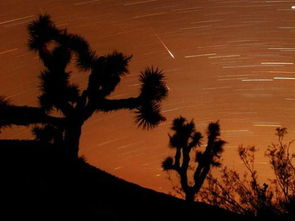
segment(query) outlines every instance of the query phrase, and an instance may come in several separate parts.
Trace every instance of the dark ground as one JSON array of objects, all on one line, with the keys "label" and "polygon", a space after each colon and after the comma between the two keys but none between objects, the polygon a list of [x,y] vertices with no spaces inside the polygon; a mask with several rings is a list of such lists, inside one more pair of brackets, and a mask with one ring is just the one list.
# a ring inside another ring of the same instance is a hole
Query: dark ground
[{"label": "dark ground", "polygon": [[228,212],[221,209],[198,203],[190,205],[181,200],[168,195],[150,190],[128,182],[113,176],[90,165],[81,159],[71,160],[65,157],[57,148],[47,144],[43,144],[32,141],[20,141],[0,140],[1,160],[0,166],[1,178],[1,203],[0,220],[111,220],[141,220],[145,221],[168,220],[247,220],[246,218]]}]

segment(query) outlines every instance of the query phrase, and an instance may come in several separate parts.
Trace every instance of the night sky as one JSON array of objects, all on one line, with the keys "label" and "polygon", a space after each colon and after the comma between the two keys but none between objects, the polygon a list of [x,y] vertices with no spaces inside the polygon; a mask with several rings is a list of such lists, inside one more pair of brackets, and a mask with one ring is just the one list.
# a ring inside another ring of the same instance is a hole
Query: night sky
[{"label": "night sky", "polygon": [[[180,115],[195,121],[198,130],[205,132],[207,124],[212,121],[220,120],[222,137],[226,142],[223,164],[238,169],[241,165],[236,150],[239,144],[256,145],[259,150],[257,154],[257,169],[267,171],[268,167],[263,156],[268,144],[275,141],[274,129],[280,126],[287,127],[289,132],[287,139],[295,138],[295,70],[294,66],[295,50],[295,1],[233,0],[97,0],[89,1],[67,0],[0,0],[0,79],[1,85],[0,94],[7,97],[13,104],[37,106],[38,87],[39,83],[38,76],[43,67],[38,57],[27,48],[27,24],[41,13],[48,13],[59,28],[67,28],[69,32],[82,35],[100,56],[116,50],[133,56],[129,67],[130,71],[111,98],[125,98],[137,95],[139,88],[138,76],[143,69],[152,65],[164,70],[169,88],[169,97],[163,102],[162,109],[167,121],[155,129],[148,131],[138,128],[134,122],[134,113],[127,111],[120,111],[109,113],[97,113],[84,124],[81,140],[80,155],[84,156],[89,163],[127,180],[158,191],[169,192],[171,187],[166,174],[161,168],[161,162],[167,156],[174,153],[168,148],[168,135],[172,120]],[[23,127],[14,127],[1,132],[0,139],[31,138],[30,129]],[[88,74],[76,71],[72,65],[72,81],[83,87],[86,83]]]}]

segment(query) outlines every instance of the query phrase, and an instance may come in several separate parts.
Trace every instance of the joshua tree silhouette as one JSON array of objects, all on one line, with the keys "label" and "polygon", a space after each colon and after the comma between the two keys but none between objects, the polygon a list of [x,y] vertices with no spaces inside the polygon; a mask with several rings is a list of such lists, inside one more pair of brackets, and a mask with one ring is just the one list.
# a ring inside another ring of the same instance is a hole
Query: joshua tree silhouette
[{"label": "joshua tree silhouette", "polygon": [[[174,148],[176,151],[174,158],[169,157],[164,160],[162,164],[162,168],[167,171],[170,170],[175,170],[178,174],[180,178],[181,189],[185,194],[185,199],[189,202],[194,201],[194,196],[198,193],[204,182],[208,173],[209,173],[211,166],[220,166],[220,162],[221,154],[223,150],[223,146],[226,142],[219,138],[220,134],[220,127],[218,122],[209,124],[207,133],[208,137],[208,141],[205,149],[203,152],[196,150],[195,162],[199,163],[195,166],[190,165],[190,156],[191,150],[201,146],[201,141],[202,137],[201,133],[196,131],[194,121],[188,122],[187,123],[186,119],[180,116],[174,120],[171,129],[176,132],[172,135],[169,135],[170,141],[170,147]],[[194,184],[190,185],[188,174],[188,169],[195,169],[193,176]]]},{"label": "joshua tree silhouette", "polygon": [[[43,127],[35,128],[33,132],[39,140],[48,141],[56,140],[65,147],[68,153],[74,157],[78,157],[80,135],[83,123],[97,111],[101,111],[105,112],[123,109],[135,110],[136,120],[139,126],[148,129],[157,125],[165,119],[160,112],[160,104],[163,98],[167,97],[168,91],[165,82],[165,78],[162,72],[157,68],[150,67],[141,72],[140,78],[141,86],[139,96],[123,99],[109,99],[108,96],[113,92],[123,76],[128,73],[127,66],[131,59],[131,56],[126,56],[116,51],[111,54],[104,56],[97,56],[95,52],[91,50],[87,42],[81,37],[77,35],[68,33],[66,29],[61,30],[57,28],[48,15],[40,15],[37,19],[30,23],[28,27],[29,35],[29,48],[38,54],[45,68],[40,75],[41,85],[40,83],[41,94],[39,98],[40,107],[15,106],[8,103],[2,97],[0,104],[0,122],[1,126],[13,125],[26,125],[38,123],[43,124]],[[87,87],[82,89],[70,82],[71,72],[67,72],[67,68],[73,58],[80,71],[88,72],[89,77]],[[55,111],[61,112],[61,117],[56,117],[51,114]]]}]

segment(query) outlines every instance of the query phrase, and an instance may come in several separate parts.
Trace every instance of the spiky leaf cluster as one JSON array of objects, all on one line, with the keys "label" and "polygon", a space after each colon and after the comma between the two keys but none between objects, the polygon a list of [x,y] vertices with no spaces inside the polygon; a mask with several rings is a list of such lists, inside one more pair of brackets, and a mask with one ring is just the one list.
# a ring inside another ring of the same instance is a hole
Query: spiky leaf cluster
[{"label": "spiky leaf cluster", "polygon": [[87,41],[82,37],[78,35],[74,34],[68,34],[65,32],[59,37],[61,38],[57,40],[62,44],[65,44],[69,48],[76,54],[76,63],[79,68],[84,71],[89,70],[92,66],[96,58],[95,54],[96,53],[91,50],[89,45]]},{"label": "spiky leaf cluster", "polygon": [[141,95],[144,99],[157,102],[160,101],[168,95],[168,90],[165,81],[164,73],[157,68],[150,67],[152,68],[148,68],[143,72],[141,73],[140,77],[140,81],[142,85],[141,88]]},{"label": "spiky leaf cluster", "polygon": [[165,78],[163,72],[156,68],[150,67],[145,70],[146,71],[142,71],[139,79],[141,83],[140,95],[139,97],[141,102],[136,111],[137,116],[136,121],[138,125],[148,129],[157,126],[160,122],[166,119],[161,115],[160,110],[160,101],[167,97],[168,93],[168,89],[165,82]]},{"label": "spiky leaf cluster", "polygon": [[162,166],[163,170],[167,170],[165,171],[170,170],[173,168],[173,158],[172,157],[168,157],[162,162]]},{"label": "spiky leaf cluster", "polygon": [[98,58],[93,62],[93,66],[92,71],[89,77],[88,92],[94,97],[104,97],[110,95],[114,91],[116,87],[120,82],[122,76],[128,72],[127,66],[132,56],[126,56],[121,53],[115,52],[106,56],[102,56]]},{"label": "spiky leaf cluster", "polygon": [[205,151],[201,153],[202,152],[197,152],[196,155],[196,162],[201,163],[207,164],[211,164],[213,166],[217,167],[221,166],[220,159],[221,159],[221,155],[223,151],[223,147],[226,142],[223,140],[219,138],[220,134],[220,126],[218,121],[216,122],[211,122],[208,126],[207,133],[208,139],[208,143]]},{"label": "spiky leaf cluster", "polygon": [[79,96],[79,92],[78,87],[74,85],[69,83],[69,74],[65,72],[52,72],[48,70],[41,73],[40,77],[41,81],[41,86],[40,86],[43,93],[42,94],[39,98],[40,105],[47,111],[49,111],[54,107],[58,109],[60,109],[69,102],[76,102]]},{"label": "spiky leaf cluster", "polygon": [[211,122],[208,127],[208,133],[207,131],[208,137],[208,139],[212,139],[213,141],[212,147],[211,150],[211,154],[213,157],[211,163],[214,166],[218,166],[218,168],[221,164],[220,161],[221,155],[224,149],[223,148],[223,147],[226,142],[223,140],[219,138],[220,134],[220,126],[218,121],[216,122]]},{"label": "spiky leaf cluster", "polygon": [[165,118],[161,115],[160,111],[160,107],[158,103],[152,102],[143,102],[142,105],[141,103],[135,112],[136,114],[136,121],[138,124],[138,126],[140,126],[146,129],[149,129],[154,127],[158,125],[160,122],[165,120]]},{"label": "spiky leaf cluster", "polygon": [[174,120],[171,129],[175,131],[174,135],[169,135],[170,139],[170,146],[173,148],[181,148],[185,149],[190,148],[197,146],[200,146],[202,137],[201,133],[196,131],[195,125],[193,121],[187,122],[186,123],[186,119],[181,116],[175,119]]},{"label": "spiky leaf cluster", "polygon": [[56,27],[54,23],[51,20],[49,15],[40,15],[38,19],[30,23],[28,27],[29,35],[30,36],[28,45],[31,50],[39,50],[45,47],[46,43],[47,43],[56,38],[60,33],[60,32]]}]

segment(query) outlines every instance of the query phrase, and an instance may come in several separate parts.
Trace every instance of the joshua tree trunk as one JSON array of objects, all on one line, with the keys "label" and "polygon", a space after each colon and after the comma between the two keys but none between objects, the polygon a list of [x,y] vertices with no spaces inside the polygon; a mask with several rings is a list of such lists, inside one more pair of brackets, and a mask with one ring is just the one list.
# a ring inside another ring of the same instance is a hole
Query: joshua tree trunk
[{"label": "joshua tree trunk", "polygon": [[195,183],[194,188],[193,186],[195,192],[198,193],[200,190],[210,170],[210,164],[203,166],[202,171],[201,170],[200,174],[195,174],[194,177]]},{"label": "joshua tree trunk", "polygon": [[193,203],[194,201],[195,196],[195,192],[191,190],[188,190],[185,194],[185,200],[189,203]]},{"label": "joshua tree trunk", "polygon": [[76,123],[74,124],[70,124],[67,129],[66,127],[65,134],[65,139],[64,137],[65,143],[66,153],[75,158],[79,157],[78,156],[79,148],[79,140],[80,140],[82,124],[78,124]]}]

